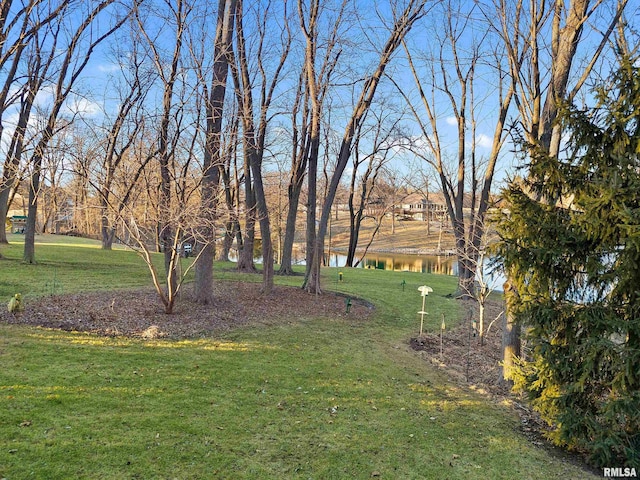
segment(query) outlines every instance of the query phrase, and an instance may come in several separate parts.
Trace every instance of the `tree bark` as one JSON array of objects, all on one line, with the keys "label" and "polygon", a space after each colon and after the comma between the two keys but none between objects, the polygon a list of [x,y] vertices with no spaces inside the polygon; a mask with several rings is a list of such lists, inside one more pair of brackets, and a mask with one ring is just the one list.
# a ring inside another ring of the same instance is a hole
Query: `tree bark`
[{"label": "tree bark", "polygon": [[351,145],[359,125],[370,106],[378,86],[386,68],[390,61],[392,56],[412,27],[415,22],[425,14],[424,7],[426,0],[411,0],[407,4],[401,16],[397,18],[384,47],[375,70],[366,80],[362,91],[352,113],[344,133],[336,164],[323,206],[312,255],[313,260],[305,280],[305,287],[307,291],[321,293],[320,276],[320,264],[324,251],[324,240],[326,235],[331,208],[336,194],[339,183],[350,156]]},{"label": "tree bark", "polygon": [[257,270],[254,263],[255,230],[256,216],[256,205],[253,185],[252,182],[252,172],[249,162],[252,160],[245,153],[244,158],[244,177],[245,199],[245,229],[241,246],[238,249],[238,258],[237,267],[238,271],[248,273],[255,273]]},{"label": "tree bark", "polygon": [[507,307],[504,317],[503,324],[502,356],[503,360],[501,370],[501,381],[505,382],[509,385],[513,386],[513,373],[515,366],[515,360],[521,356],[521,326],[515,320],[513,313],[513,308],[517,293],[516,289],[508,279],[503,288]]},{"label": "tree bark", "polygon": [[[242,94],[245,141],[245,148],[249,148],[250,167],[253,175],[256,206],[262,241],[263,273],[263,281],[262,286],[263,294],[268,295],[273,291],[274,263],[274,255],[271,234],[271,224],[263,182],[262,169],[268,122],[268,112],[271,105],[272,98],[291,47],[291,38],[287,21],[286,3],[284,14],[285,35],[283,35],[282,49],[279,60],[272,77],[268,80],[263,61],[263,50],[265,46],[266,26],[257,28],[259,35],[257,57],[259,76],[261,81],[260,90],[260,112],[256,123],[253,118],[254,105],[252,91],[253,86],[250,79],[243,24],[242,7],[242,0],[238,0],[239,9],[237,26],[238,52],[243,90]],[[267,24],[267,11],[263,19],[263,25]]]},{"label": "tree bark", "polygon": [[[120,20],[105,32],[90,41],[83,55],[75,57],[76,50],[83,39],[84,34],[99,14],[114,2],[114,0],[104,0],[98,4],[84,16],[70,39],[66,52],[60,66],[60,70],[56,73],[57,77],[51,109],[47,117],[47,121],[40,138],[34,149],[30,162],[32,171],[31,178],[31,185],[29,195],[28,216],[25,228],[24,261],[28,263],[35,263],[35,248],[34,244],[37,219],[37,209],[42,163],[46,150],[54,134],[59,114],[64,103],[78,78],[86,66],[95,48],[105,39],[123,25],[125,19]],[[57,45],[53,44],[52,51],[56,50]]]},{"label": "tree bark", "polygon": [[215,234],[214,223],[216,215],[216,197],[219,181],[219,176],[222,118],[226,86],[236,10],[236,0],[219,0],[216,33],[214,45],[214,58],[213,75],[210,95],[206,102],[207,119],[206,124],[206,142],[201,189],[202,193],[201,208],[201,217],[202,221],[200,245],[197,249],[199,254],[195,270],[195,291],[196,301],[201,304],[210,304],[214,301],[213,292],[213,261],[215,257]]},{"label": "tree bark", "polygon": [[[309,98],[303,94],[306,83],[306,76],[304,69],[298,80],[298,89],[291,116],[292,120],[292,145],[293,145],[289,184],[287,193],[288,197],[288,206],[280,268],[278,272],[279,275],[293,275],[292,255],[295,238],[296,226],[300,197],[305,177],[309,153],[309,144],[310,132],[308,123],[309,117]],[[302,108],[300,127],[297,122],[297,116]]]},{"label": "tree bark", "polygon": [[301,189],[301,185],[291,185],[290,183],[288,191],[288,208],[286,221],[284,241],[283,243],[281,263],[278,272],[279,275],[293,275],[293,264],[292,260],[293,248],[295,238],[296,224]]},{"label": "tree bark", "polygon": [[35,263],[35,237],[37,225],[36,221],[37,217],[37,208],[40,184],[40,168],[41,162],[36,159],[32,163],[32,174],[30,179],[30,183],[28,201],[28,205],[27,220],[25,226],[24,239],[23,262],[31,264]]}]

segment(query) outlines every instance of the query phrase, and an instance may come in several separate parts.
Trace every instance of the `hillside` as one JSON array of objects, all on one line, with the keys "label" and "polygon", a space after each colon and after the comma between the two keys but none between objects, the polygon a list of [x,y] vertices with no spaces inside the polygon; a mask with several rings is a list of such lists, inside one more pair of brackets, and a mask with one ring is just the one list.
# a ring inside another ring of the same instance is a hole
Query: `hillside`
[{"label": "hillside", "polygon": [[[429,232],[426,222],[413,220],[405,221],[395,221],[395,229],[389,218],[385,218],[369,248],[370,252],[391,252],[435,255],[441,253],[453,253],[455,246],[454,236],[448,223],[441,228],[440,222],[431,222]],[[331,226],[331,235],[327,237],[326,244],[333,250],[347,250],[349,239],[349,220],[345,213],[338,220],[332,219]],[[376,226],[374,220],[367,217],[363,222],[359,239],[359,250],[364,250],[371,238]]]}]

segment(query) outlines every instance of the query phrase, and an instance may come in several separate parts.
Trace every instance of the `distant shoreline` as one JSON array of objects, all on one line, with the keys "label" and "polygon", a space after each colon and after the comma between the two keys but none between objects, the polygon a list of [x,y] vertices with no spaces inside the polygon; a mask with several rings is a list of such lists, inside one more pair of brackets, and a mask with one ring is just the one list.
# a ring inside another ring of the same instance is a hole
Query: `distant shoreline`
[{"label": "distant shoreline", "polygon": [[[406,255],[423,256],[427,256],[446,257],[455,256],[456,254],[455,250],[438,250],[419,248],[404,247],[402,248],[371,248],[367,250],[366,254]],[[331,248],[330,253],[335,253],[343,255],[346,255],[348,249],[340,247],[335,248]],[[355,251],[360,255],[364,253],[364,249],[359,248]]]}]

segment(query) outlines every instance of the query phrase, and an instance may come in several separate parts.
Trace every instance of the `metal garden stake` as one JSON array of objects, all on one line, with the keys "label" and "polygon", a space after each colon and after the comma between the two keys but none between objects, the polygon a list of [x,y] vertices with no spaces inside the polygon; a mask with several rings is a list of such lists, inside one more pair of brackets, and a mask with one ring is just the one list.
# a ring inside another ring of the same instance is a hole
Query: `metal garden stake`
[{"label": "metal garden stake", "polygon": [[419,335],[421,336],[423,335],[423,331],[424,315],[425,315],[429,314],[425,311],[425,300],[429,293],[433,291],[432,288],[426,285],[422,285],[417,289],[421,292],[422,300],[422,310],[418,312],[421,316],[420,331]]}]

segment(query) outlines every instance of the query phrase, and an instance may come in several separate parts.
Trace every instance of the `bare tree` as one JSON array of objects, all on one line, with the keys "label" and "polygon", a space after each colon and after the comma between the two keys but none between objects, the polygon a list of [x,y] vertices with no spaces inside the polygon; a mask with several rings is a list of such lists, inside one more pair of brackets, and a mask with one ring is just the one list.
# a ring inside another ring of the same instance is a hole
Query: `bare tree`
[{"label": "bare tree", "polygon": [[[4,133],[7,113],[15,106],[18,110],[18,120],[13,133],[10,147],[6,154],[0,186],[0,225],[5,224],[12,189],[17,183],[19,176],[19,167],[24,145],[26,128],[36,94],[40,89],[51,59],[47,60],[43,41],[48,37],[51,30],[50,22],[64,15],[70,0],[62,0],[55,2],[44,0],[32,0],[22,3],[21,8],[12,8],[14,1],[4,0],[0,5],[0,69],[3,73],[4,80],[0,88],[0,139]],[[7,243],[6,233],[3,227],[0,231],[0,243]]]},{"label": "bare tree", "polygon": [[[5,224],[12,189],[18,182],[20,175],[20,163],[24,147],[26,130],[35,97],[40,89],[52,59],[47,60],[43,42],[49,38],[50,24],[55,17],[63,14],[69,1],[63,1],[47,7],[42,0],[32,0],[19,9],[11,10],[12,1],[4,1],[0,7],[0,67],[6,75],[0,93],[0,139],[5,131],[5,122],[3,118],[14,105],[18,110],[18,120],[13,132],[10,146],[6,154],[3,171],[3,176],[0,182],[0,223]],[[0,228],[0,243],[7,243],[5,230]],[[27,78],[22,83],[21,78]]]},{"label": "bare tree", "polygon": [[99,145],[94,139],[95,130],[90,128],[82,129],[76,123],[67,134],[70,138],[69,143],[69,154],[71,162],[70,168],[71,178],[68,186],[73,200],[72,227],[74,233],[90,236],[99,234],[98,221],[94,219],[93,212],[94,208],[93,197],[91,193],[91,176],[95,165],[94,160],[100,156]]},{"label": "bare tree", "polygon": [[[169,161],[165,164],[152,161],[159,156],[158,138],[164,128],[162,122],[150,133],[143,128],[139,130],[139,138],[132,142],[121,161],[119,172],[115,177],[108,197],[101,199],[107,210],[102,212],[112,218],[119,233],[119,240],[132,248],[144,259],[150,272],[154,286],[167,314],[172,313],[187,274],[197,263],[201,250],[196,252],[194,260],[181,261],[186,251],[185,244],[202,243],[206,240],[200,237],[199,208],[202,171],[196,161],[200,152],[201,132],[200,125],[205,111],[197,102],[189,106],[188,101],[193,95],[195,86],[183,82],[184,76],[176,82],[171,111],[173,124],[166,149],[170,152]],[[152,252],[155,241],[160,239],[165,263],[163,272],[157,271]],[[162,190],[164,175],[171,179],[168,193]],[[166,225],[170,227],[159,232],[157,227]],[[165,203],[167,197],[171,200]]]},{"label": "bare tree", "polygon": [[123,25],[126,20],[126,14],[117,20],[102,32],[99,28],[90,29],[99,16],[115,3],[115,0],[105,0],[80,13],[74,8],[73,17],[79,19],[79,23],[69,31],[61,32],[67,35],[67,42],[59,45],[58,41],[64,41],[57,35],[62,31],[63,25],[56,24],[54,42],[50,50],[58,52],[60,48],[65,52],[55,73],[56,80],[53,86],[53,98],[51,107],[46,118],[45,126],[39,135],[29,162],[31,168],[29,197],[28,216],[25,228],[24,261],[28,263],[35,263],[35,237],[37,209],[42,161],[50,141],[56,132],[59,116],[62,108],[96,47]]},{"label": "bare tree", "polygon": [[[158,75],[147,66],[149,58],[144,50],[142,40],[132,27],[130,34],[130,42],[125,42],[123,37],[117,48],[126,48],[126,54],[120,51],[115,52],[119,67],[117,77],[113,79],[113,88],[118,96],[117,101],[118,108],[113,119],[106,112],[102,132],[96,132],[104,138],[97,139],[102,147],[98,186],[98,195],[102,212],[100,237],[103,249],[110,250],[115,236],[115,226],[108,214],[109,197],[120,168],[127,157],[133,144],[137,141],[146,121],[143,105],[148,92]],[[137,181],[139,174],[129,179],[131,186]],[[130,195],[123,195],[120,200],[127,202]],[[156,153],[152,151],[147,158],[149,162]],[[119,211],[125,206],[121,205]]]},{"label": "bare tree", "polygon": [[355,255],[352,266],[356,267],[362,263],[366,256],[376,237],[381,229],[386,218],[390,216],[393,225],[396,206],[404,188],[398,180],[395,173],[386,165],[376,172],[376,176],[374,188],[376,203],[368,209],[367,216],[375,224],[364,243],[364,247],[357,257]]},{"label": "bare tree", "polygon": [[[157,156],[160,173],[159,218],[158,227],[161,249],[164,254],[165,271],[167,276],[167,294],[170,298],[177,290],[178,274],[175,259],[178,255],[176,237],[181,229],[173,224],[171,216],[172,206],[172,165],[175,153],[175,146],[179,136],[179,130],[173,136],[170,131],[171,120],[184,105],[175,101],[175,89],[183,68],[183,48],[189,16],[193,8],[187,0],[178,0],[174,2],[166,2],[167,17],[155,19],[165,23],[167,27],[151,33],[148,25],[143,18],[140,9],[136,9],[135,16],[141,36],[145,39],[162,86],[162,103],[158,120],[157,143]],[[167,55],[161,48],[164,42],[160,42],[159,38],[171,35],[172,42],[168,43],[171,50]]]},{"label": "bare tree", "polygon": [[242,249],[242,235],[240,223],[240,191],[242,182],[239,168],[237,155],[239,122],[240,118],[236,107],[232,111],[236,113],[230,121],[227,130],[227,139],[222,156],[223,162],[219,168],[223,186],[226,209],[225,231],[222,246],[217,259],[224,261],[229,261],[229,254],[235,238],[238,250]]},{"label": "bare tree", "polygon": [[182,241],[185,237],[192,238],[198,233],[192,228],[196,219],[194,214],[188,213],[197,211],[188,207],[197,205],[194,199],[199,190],[199,182],[195,181],[195,172],[190,170],[187,161],[174,172],[176,181],[173,185],[177,200],[173,205],[168,217],[172,226],[171,249],[174,253],[170,258],[169,268],[164,268],[164,274],[158,271],[155,264],[153,251],[149,244],[149,229],[140,213],[132,202],[118,199],[116,195],[110,195],[109,200],[117,200],[113,203],[107,202],[107,208],[120,227],[123,234],[121,240],[140,255],[149,269],[154,287],[167,315],[173,313],[182,286],[190,270],[197,264],[199,252],[193,260],[183,265],[180,253]]},{"label": "bare tree", "polygon": [[58,135],[52,141],[52,148],[48,149],[43,159],[42,198],[42,233],[59,233],[60,229],[60,217],[64,216],[63,208],[66,202],[67,195],[62,185],[64,176],[67,171],[67,164],[69,160],[69,148],[67,135]]},{"label": "bare tree", "polygon": [[[320,141],[321,116],[324,97],[319,79],[321,79],[316,69],[316,60],[318,48],[318,25],[320,9],[319,0],[310,0],[307,14],[303,0],[298,0],[298,10],[301,30],[305,40],[305,56],[304,71],[306,76],[305,83],[310,104],[309,113],[310,117],[308,131],[308,158],[307,191],[306,264],[307,273],[305,278],[309,276],[314,264],[316,241],[317,176]],[[336,47],[335,36],[327,46],[327,53],[325,58],[331,58],[329,51]],[[320,268],[320,259],[316,257],[317,268]],[[342,16],[342,9],[335,26]],[[337,28],[334,28],[333,33],[337,34]],[[344,1],[341,8],[344,9]]]},{"label": "bare tree", "polygon": [[398,132],[398,124],[401,119],[383,102],[378,109],[371,109],[368,115],[371,120],[369,126],[364,120],[359,126],[359,132],[356,134],[351,156],[352,160],[352,171],[348,198],[347,202],[349,210],[349,244],[345,266],[357,266],[355,255],[358,245],[360,229],[364,217],[368,216],[376,220],[377,226],[369,241],[371,244],[389,208],[387,201],[378,187],[378,176],[383,173],[386,166],[391,159],[396,148],[396,141],[399,137]]},{"label": "bare tree", "polygon": [[213,225],[216,218],[217,195],[220,177],[220,167],[224,163],[221,157],[221,147],[222,123],[228,68],[231,61],[232,45],[235,17],[237,11],[236,0],[219,0],[218,5],[216,30],[213,48],[213,70],[210,87],[201,80],[202,93],[205,103],[206,118],[205,143],[202,182],[200,217],[201,229],[200,238],[206,239],[197,249],[199,256],[195,271],[195,289],[197,302],[203,304],[209,304],[213,302],[213,262],[215,254],[214,233]]},{"label": "bare tree", "polygon": [[[0,219],[6,219],[12,188],[14,194],[22,176],[21,171],[26,170],[21,164],[26,149],[28,149],[31,141],[27,131],[36,96],[45,80],[52,59],[53,51],[49,51],[49,56],[44,58],[40,42],[31,46],[33,50],[26,70],[28,78],[18,104],[18,117],[6,154],[4,165],[2,182],[0,186]],[[6,243],[6,235],[3,228],[2,234]],[[47,34],[42,34],[43,41],[47,38]],[[41,32],[35,37],[38,41]]]},{"label": "bare tree", "polygon": [[[319,36],[322,29],[318,28],[320,5],[316,0],[310,2],[307,12],[304,2],[298,1],[298,13],[305,43],[305,54],[295,92],[296,92],[291,112],[291,163],[288,190],[288,209],[280,271],[280,275],[293,275],[292,256],[299,202],[305,178],[307,182],[306,222],[306,252],[312,251],[315,240],[315,225],[317,201],[317,179],[320,139],[321,115],[342,50],[340,43],[340,33],[347,1],[343,0],[338,8],[335,20],[327,29],[329,33],[326,38]],[[321,62],[316,69],[317,58],[321,56]],[[308,261],[307,269],[311,267]]]},{"label": "bare tree", "polygon": [[[254,56],[257,61],[260,94],[258,120],[254,120],[253,86],[250,77],[244,30],[243,1],[238,0],[236,26],[237,52],[235,69],[239,72],[234,77],[238,99],[242,107],[242,114],[244,157],[245,164],[249,165],[253,179],[257,218],[259,222],[262,239],[263,273],[263,292],[269,294],[273,287],[273,251],[269,213],[267,206],[262,174],[262,168],[269,117],[269,111],[275,89],[280,79],[280,75],[290,51],[291,37],[287,24],[287,9],[284,10],[285,27],[283,31],[281,45],[281,54],[269,80],[264,60],[267,18],[272,5],[269,1],[264,7],[263,17],[258,23],[258,46]],[[245,173],[245,183],[250,182]]]},{"label": "bare tree", "polygon": [[287,214],[285,226],[285,231],[278,275],[293,275],[292,258],[300,196],[306,174],[308,158],[308,147],[309,131],[308,127],[309,113],[308,89],[305,88],[306,82],[306,72],[302,69],[297,85],[295,98],[291,114],[291,133],[292,137],[291,162],[287,192]]},{"label": "bare tree", "polygon": [[[437,173],[455,238],[459,269],[458,295],[467,299],[473,290],[481,239],[484,233],[485,217],[490,204],[490,192],[499,155],[506,138],[505,124],[514,94],[514,81],[509,78],[503,48],[494,46],[484,32],[479,38],[473,36],[474,26],[471,20],[471,13],[450,2],[442,3],[439,20],[443,20],[435,51],[428,53],[426,68],[430,75],[423,79],[413,53],[405,46],[409,67],[415,82],[418,98],[424,110],[424,119],[404,89],[396,82],[398,89],[405,98],[419,125],[421,135],[411,150],[432,166]],[[478,153],[479,133],[477,129],[477,113],[483,101],[478,92],[483,81],[481,89],[490,88],[496,112],[489,154],[483,160]],[[450,166],[446,139],[442,138],[441,113],[438,109],[443,97],[450,103],[447,111],[452,117],[457,130],[453,165]],[[481,50],[483,44],[491,46],[489,51]],[[471,212],[466,214],[465,207]]]},{"label": "bare tree", "polygon": [[[379,56],[378,62],[373,72],[366,76],[362,90],[354,106],[343,135],[336,161],[335,168],[332,173],[318,226],[317,234],[315,234],[315,222],[310,225],[314,232],[312,236],[314,243],[311,251],[307,251],[307,259],[308,267],[303,288],[310,292],[321,293],[320,276],[320,267],[324,249],[324,240],[326,235],[331,209],[339,183],[350,156],[351,146],[356,134],[358,127],[373,101],[377,88],[393,55],[417,20],[423,17],[426,13],[425,8],[426,0],[409,0],[401,13],[394,12],[394,23]],[[316,148],[312,139],[311,149]],[[310,205],[310,209],[315,210],[315,205]],[[312,83],[310,74],[308,83]],[[310,65],[308,61],[307,67],[309,72]]]}]

